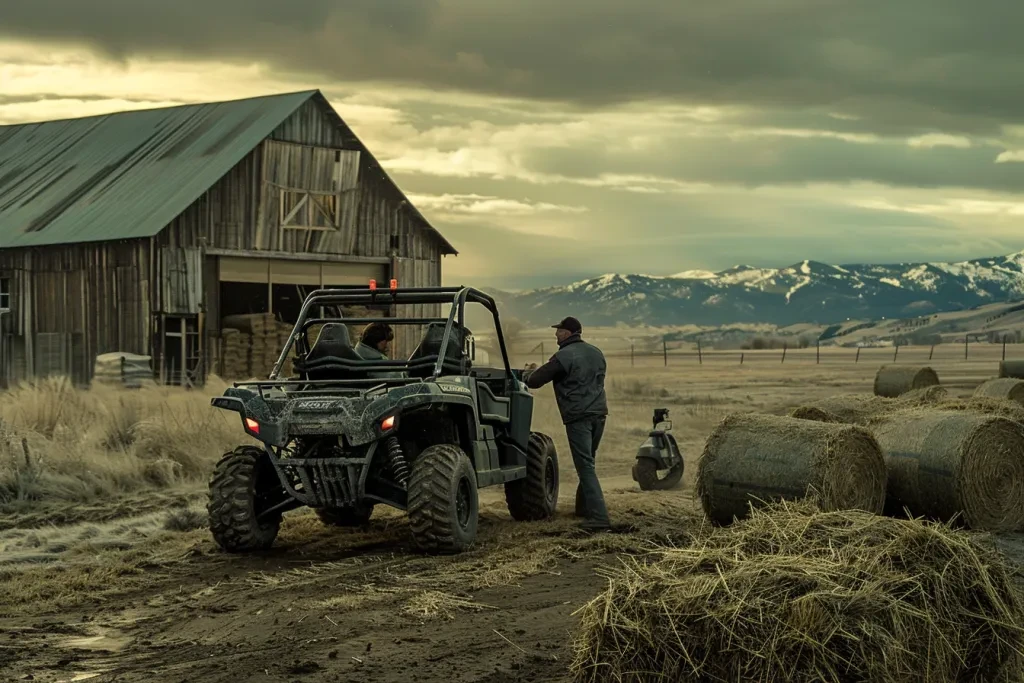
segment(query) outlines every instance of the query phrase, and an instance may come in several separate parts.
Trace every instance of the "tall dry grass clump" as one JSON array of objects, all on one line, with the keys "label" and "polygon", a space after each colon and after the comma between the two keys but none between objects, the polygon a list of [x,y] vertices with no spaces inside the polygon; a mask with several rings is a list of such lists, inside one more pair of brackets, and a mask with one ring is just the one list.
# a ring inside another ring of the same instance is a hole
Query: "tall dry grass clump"
[{"label": "tall dry grass clump", "polygon": [[206,478],[215,459],[226,450],[246,439],[236,417],[210,407],[209,399],[227,386],[213,377],[204,390],[187,390],[171,387],[156,387],[131,390],[99,385],[87,390],[76,389],[66,378],[46,378],[0,394],[0,503],[22,500],[32,501],[53,500],[83,502],[149,488],[168,487],[184,481]]},{"label": "tall dry grass clump", "polygon": [[727,528],[714,528],[690,548],[666,549],[653,558],[629,558],[620,569],[610,571],[608,589],[584,607],[572,670],[579,683],[662,681],[726,681],[819,683],[1019,680],[1024,634],[1024,605],[1014,585],[1013,572],[998,553],[968,535],[944,525],[882,517],[859,511],[821,512],[805,504],[782,504],[754,511],[752,517]]}]

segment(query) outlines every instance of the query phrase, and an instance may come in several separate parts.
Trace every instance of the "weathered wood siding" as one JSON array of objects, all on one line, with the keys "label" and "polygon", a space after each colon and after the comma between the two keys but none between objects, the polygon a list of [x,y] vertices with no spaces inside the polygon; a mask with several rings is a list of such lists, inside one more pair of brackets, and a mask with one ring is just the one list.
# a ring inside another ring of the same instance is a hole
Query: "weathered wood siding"
[{"label": "weathered wood siding", "polygon": [[7,384],[35,376],[63,374],[82,384],[91,380],[93,360],[97,354],[119,351],[141,354],[149,353],[151,330],[150,300],[153,271],[149,256],[148,239],[61,246],[44,249],[0,250],[0,277],[11,278],[11,312],[3,320],[5,364],[9,370],[1,379]]}]

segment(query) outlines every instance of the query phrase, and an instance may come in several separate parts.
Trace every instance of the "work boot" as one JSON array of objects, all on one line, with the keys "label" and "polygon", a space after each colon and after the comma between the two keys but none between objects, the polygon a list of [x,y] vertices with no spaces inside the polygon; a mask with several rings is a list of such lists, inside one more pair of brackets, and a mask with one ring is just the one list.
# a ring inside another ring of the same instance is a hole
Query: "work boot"
[{"label": "work boot", "polygon": [[584,519],[584,521],[580,523],[580,529],[590,533],[597,533],[611,531],[612,526],[609,520]]}]

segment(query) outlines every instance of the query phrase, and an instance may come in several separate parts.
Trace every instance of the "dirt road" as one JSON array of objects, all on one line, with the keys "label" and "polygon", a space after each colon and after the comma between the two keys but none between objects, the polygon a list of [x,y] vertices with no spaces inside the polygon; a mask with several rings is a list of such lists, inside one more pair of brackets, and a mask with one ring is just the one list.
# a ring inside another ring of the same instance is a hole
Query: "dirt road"
[{"label": "dirt road", "polygon": [[[614,477],[606,483],[612,512],[632,533],[589,536],[580,532],[567,512],[551,523],[514,524],[496,492],[485,491],[479,548],[462,556],[437,558],[420,555],[409,546],[406,523],[398,514],[382,513],[367,533],[324,529],[308,512],[291,515],[274,550],[261,556],[235,557],[217,551],[203,529],[184,533],[161,531],[130,571],[110,572],[114,558],[139,551],[136,545],[78,559],[79,569],[35,567],[25,571],[25,586],[36,585],[50,601],[3,605],[9,616],[0,619],[0,667],[5,680],[121,682],[134,681],[227,683],[241,681],[498,682],[567,680],[576,610],[603,589],[600,566],[617,562],[616,553],[640,553],[649,540],[685,542],[698,520],[688,491],[640,494],[626,486],[629,477]],[[104,590],[86,590],[78,574],[110,573]],[[571,510],[575,481],[563,483],[562,509]],[[120,520],[119,529],[132,528],[131,520]]]}]

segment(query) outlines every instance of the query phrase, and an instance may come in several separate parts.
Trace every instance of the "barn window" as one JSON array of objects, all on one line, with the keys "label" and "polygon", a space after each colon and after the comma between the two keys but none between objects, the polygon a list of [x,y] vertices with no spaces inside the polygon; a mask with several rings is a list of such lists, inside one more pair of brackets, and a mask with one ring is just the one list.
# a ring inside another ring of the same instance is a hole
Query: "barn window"
[{"label": "barn window", "polygon": [[0,311],[10,311],[10,277],[4,277],[0,279]]},{"label": "barn window", "polygon": [[318,229],[336,229],[338,225],[338,198],[336,194],[296,191],[283,189],[280,193],[280,225],[285,228]]}]

